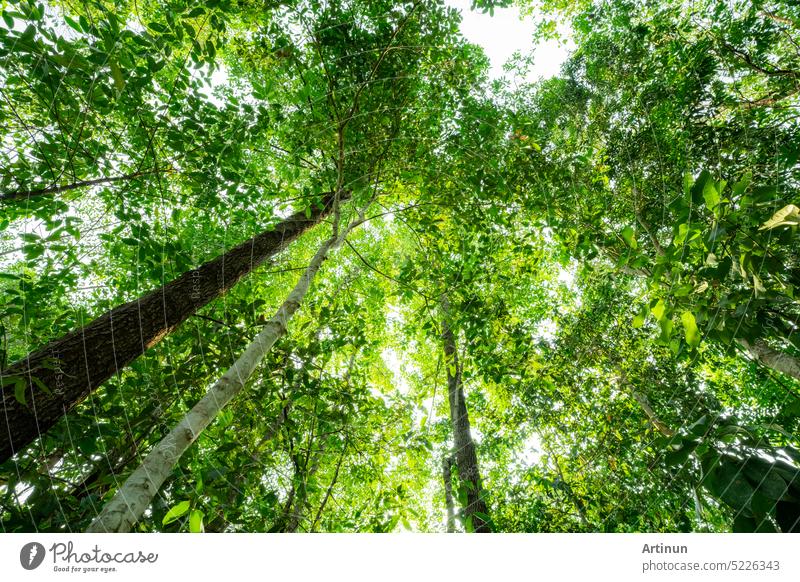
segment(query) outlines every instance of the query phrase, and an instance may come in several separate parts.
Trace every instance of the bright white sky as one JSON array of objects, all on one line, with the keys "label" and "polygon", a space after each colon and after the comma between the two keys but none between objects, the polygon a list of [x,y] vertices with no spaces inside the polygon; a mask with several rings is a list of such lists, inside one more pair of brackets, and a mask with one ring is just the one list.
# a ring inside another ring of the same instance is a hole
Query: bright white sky
[{"label": "bright white sky", "polygon": [[[534,47],[532,37],[535,25],[535,18],[531,16],[521,19],[519,7],[495,9],[493,17],[488,14],[470,10],[471,0],[445,0],[446,4],[461,11],[462,18],[461,31],[465,38],[470,42],[481,46],[491,61],[490,77],[498,78],[504,75],[503,66],[516,50],[525,55]],[[539,77],[548,78],[558,74],[561,65],[567,57],[570,46],[559,46],[558,41],[548,41],[537,46],[534,56],[534,64],[527,79],[532,81]]]}]

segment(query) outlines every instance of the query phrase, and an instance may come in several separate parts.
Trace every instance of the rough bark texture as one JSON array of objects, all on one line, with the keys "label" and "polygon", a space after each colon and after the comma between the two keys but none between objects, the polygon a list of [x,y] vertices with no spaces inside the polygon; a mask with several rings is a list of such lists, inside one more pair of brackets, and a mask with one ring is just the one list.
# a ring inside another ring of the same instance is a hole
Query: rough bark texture
[{"label": "rough bark texture", "polygon": [[772,348],[762,340],[758,340],[751,345],[747,340],[739,339],[740,343],[756,361],[779,372],[786,374],[796,379],[800,380],[800,360],[796,357],[776,350]]},{"label": "rough bark texture", "polygon": [[443,478],[447,516],[447,533],[455,533],[455,524],[454,503],[452,491],[452,466],[454,462],[453,457],[449,456],[443,460]]},{"label": "rough bark texture", "polygon": [[[2,410],[0,414],[0,462],[4,461],[43,434],[99,386],[161,340],[196,311],[223,294],[241,279],[297,238],[329,212],[332,198],[328,194],[323,207],[313,209],[309,218],[301,211],[280,222],[274,229],[262,233],[222,255],[135,300],[112,309],[87,325],[51,342],[3,371]],[[8,385],[21,376],[27,383],[26,394],[27,406],[20,403]],[[49,389],[50,395],[40,388],[39,381]]]},{"label": "rough bark texture", "polygon": [[456,339],[448,323],[445,308],[444,312],[442,336],[447,370],[448,388],[451,422],[453,428],[456,465],[461,486],[467,489],[467,502],[463,509],[465,521],[471,521],[473,531],[477,533],[491,532],[487,522],[488,510],[482,495],[482,488],[476,451],[470,430],[470,424],[463,391],[462,374],[457,352]]},{"label": "rough bark texture", "polygon": [[275,314],[229,369],[211,386],[206,394],[162,440],[157,444],[140,465],[129,477],[88,528],[86,532],[128,532],[151,503],[163,483],[172,472],[181,456],[213,420],[227,403],[244,388],[245,384],[263,358],[279,338],[286,333],[288,322],[300,306],[312,281],[330,250],[338,246],[350,230],[363,221],[363,217],[352,223],[336,238],[330,238],[319,249],[293,289]]}]

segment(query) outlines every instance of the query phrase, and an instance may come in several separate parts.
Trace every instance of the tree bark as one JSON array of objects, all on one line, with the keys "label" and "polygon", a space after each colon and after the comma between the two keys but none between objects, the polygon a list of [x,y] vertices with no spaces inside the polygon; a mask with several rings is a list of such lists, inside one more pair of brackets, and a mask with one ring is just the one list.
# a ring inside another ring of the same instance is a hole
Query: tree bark
[{"label": "tree bark", "polygon": [[[294,503],[287,515],[285,523],[284,533],[296,533],[308,509],[308,480],[315,475],[318,470],[322,455],[324,451],[324,447],[319,450],[315,453],[313,462],[309,469],[309,460],[307,455],[305,462],[301,466],[299,462],[295,461],[296,472],[296,476],[302,475],[302,480],[300,490],[295,496]],[[308,447],[312,446],[310,441]]]},{"label": "tree bark", "polygon": [[[330,212],[332,197],[327,194],[321,207],[313,209],[309,217],[303,212],[296,213],[269,230],[258,235],[199,267],[185,273],[166,285],[107,312],[88,324],[53,341],[2,371],[2,413],[0,417],[0,463],[17,453],[44,433],[99,386],[161,340],[195,312],[223,294],[251,271],[282,250]],[[25,381],[27,406],[17,400],[14,389],[8,389],[18,378]],[[41,385],[47,386],[49,393],[42,390]]]},{"label": "tree bark", "polygon": [[461,486],[466,488],[466,504],[463,509],[465,522],[472,524],[472,530],[477,533],[491,532],[488,522],[488,509],[483,498],[480,475],[475,445],[471,436],[469,419],[463,392],[462,373],[457,352],[456,339],[447,319],[447,302],[443,301],[443,329],[442,334],[447,372],[449,405],[454,437],[456,465]]},{"label": "tree bark", "polygon": [[334,488],[338,480],[341,466],[346,454],[348,443],[346,441],[338,460],[333,477],[326,491],[326,493],[311,524],[310,531],[312,533],[314,532],[319,521],[332,494]]},{"label": "tree bark", "polygon": [[447,533],[455,533],[455,525],[454,504],[452,490],[452,467],[454,460],[452,456],[447,456],[443,461],[442,465],[444,490],[447,516],[447,524],[446,528]]},{"label": "tree bark", "polygon": [[286,332],[289,320],[300,307],[313,279],[330,251],[340,245],[348,233],[364,220],[363,213],[339,234],[327,239],[314,256],[308,267],[278,310],[230,368],[211,386],[206,394],[162,440],[157,444],[140,465],[129,477],[88,528],[87,532],[128,532],[141,516],[173,469],[182,455],[232,398],[240,392],[261,361],[271,348]]},{"label": "tree bark", "polygon": [[781,352],[770,347],[767,343],[762,340],[758,340],[752,344],[744,339],[738,339],[739,342],[755,360],[770,368],[800,380],[800,360],[792,355]]}]

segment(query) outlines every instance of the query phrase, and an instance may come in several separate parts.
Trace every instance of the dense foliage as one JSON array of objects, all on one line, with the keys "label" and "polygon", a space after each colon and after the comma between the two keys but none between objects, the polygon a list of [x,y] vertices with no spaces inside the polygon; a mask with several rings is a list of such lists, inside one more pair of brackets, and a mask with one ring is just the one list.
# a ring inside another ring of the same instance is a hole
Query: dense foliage
[{"label": "dense foliage", "polygon": [[[489,79],[487,57],[459,34],[459,13],[438,0],[235,0],[55,1],[4,1],[0,29],[0,353],[3,455],[0,466],[0,531],[125,530],[113,520],[125,481],[158,461],[165,479],[149,481],[132,526],[136,531],[366,532],[415,531],[800,531],[800,207],[800,6],[776,1],[668,0],[542,1],[537,38],[558,36],[557,21],[570,22],[576,47],[555,78],[513,82]],[[475,0],[473,9],[492,13],[512,2]],[[218,410],[203,404],[225,393]],[[529,56],[515,61],[521,79]]]}]

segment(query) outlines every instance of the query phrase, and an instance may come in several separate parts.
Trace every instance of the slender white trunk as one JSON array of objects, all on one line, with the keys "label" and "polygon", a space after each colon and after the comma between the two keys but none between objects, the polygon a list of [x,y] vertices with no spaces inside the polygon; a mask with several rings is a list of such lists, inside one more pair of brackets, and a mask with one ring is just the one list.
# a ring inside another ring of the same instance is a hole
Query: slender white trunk
[{"label": "slender white trunk", "polygon": [[319,249],[298,282],[275,314],[235,362],[173,429],[170,433],[157,444],[88,527],[87,532],[128,532],[149,505],[181,456],[230,400],[243,389],[245,384],[263,358],[280,337],[286,333],[288,322],[300,306],[314,277],[330,251],[341,244],[348,233],[363,221],[363,212],[359,219],[353,221],[340,235],[329,238]]}]

